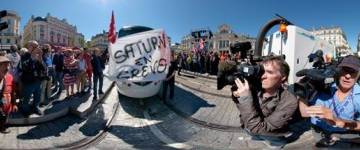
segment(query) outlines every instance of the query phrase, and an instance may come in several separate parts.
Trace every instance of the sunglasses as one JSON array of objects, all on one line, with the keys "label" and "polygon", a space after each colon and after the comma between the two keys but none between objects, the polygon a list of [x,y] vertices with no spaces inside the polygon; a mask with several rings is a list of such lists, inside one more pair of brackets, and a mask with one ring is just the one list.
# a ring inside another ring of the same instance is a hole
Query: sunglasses
[{"label": "sunglasses", "polygon": [[349,74],[353,77],[357,77],[356,76],[358,73],[359,72],[354,69],[347,67],[341,67],[341,75],[344,75]]}]

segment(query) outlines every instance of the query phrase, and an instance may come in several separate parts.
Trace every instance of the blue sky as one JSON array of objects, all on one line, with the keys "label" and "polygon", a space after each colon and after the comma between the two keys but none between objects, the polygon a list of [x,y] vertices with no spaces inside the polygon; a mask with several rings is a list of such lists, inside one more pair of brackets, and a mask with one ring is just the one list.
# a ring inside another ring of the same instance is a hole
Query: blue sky
[{"label": "blue sky", "polygon": [[340,26],[346,33],[350,46],[355,50],[360,29],[359,11],[360,1],[352,0],[346,1],[324,0],[304,0],[300,1],[290,0],[286,1],[280,0],[207,0],[107,0],[3,0],[0,9],[9,9],[17,11],[21,17],[21,30],[28,21],[31,15],[40,16],[44,16],[48,13],[61,19],[66,18],[69,23],[77,26],[79,32],[84,34],[86,39],[90,39],[94,35],[108,29],[112,9],[114,10],[117,30],[122,26],[127,25],[143,25],[155,28],[164,28],[174,42],[180,42],[181,38],[195,28],[208,27],[214,31],[222,24],[229,24],[236,33],[245,33],[255,37],[261,27],[277,13],[285,17],[298,26],[307,29],[314,27],[327,26]]}]

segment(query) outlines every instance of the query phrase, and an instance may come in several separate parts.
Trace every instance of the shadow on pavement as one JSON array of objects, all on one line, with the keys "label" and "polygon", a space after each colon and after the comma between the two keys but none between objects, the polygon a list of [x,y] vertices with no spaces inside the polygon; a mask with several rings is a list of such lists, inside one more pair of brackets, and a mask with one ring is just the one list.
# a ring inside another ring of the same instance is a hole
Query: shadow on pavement
[{"label": "shadow on pavement", "polygon": [[33,128],[32,128],[27,132],[23,134],[19,134],[17,137],[18,139],[29,140],[36,139],[40,139],[53,136],[58,137],[64,132],[72,125],[80,123],[81,121],[78,117],[70,115],[71,116],[64,117],[57,120],[56,121],[38,125]]},{"label": "shadow on pavement", "polygon": [[197,112],[200,108],[207,107],[216,107],[216,105],[214,104],[209,104],[207,101],[200,97],[190,92],[176,86],[175,87],[174,98],[173,100],[169,99],[166,100],[166,104],[172,108],[186,116],[186,117],[191,116]]},{"label": "shadow on pavement", "polygon": [[[175,149],[165,145],[165,144],[155,137],[151,131],[149,126],[140,121],[133,122],[126,120],[121,120],[121,125],[111,125],[108,131],[111,134],[122,140],[128,144],[133,146],[130,148],[139,149]],[[145,119],[143,114],[144,110],[148,109],[148,104],[156,101],[155,96],[148,98],[141,99],[137,99],[125,96],[119,93],[118,94],[119,100],[122,110],[132,117],[137,118]],[[120,115],[122,114],[117,114]]]},{"label": "shadow on pavement", "polygon": [[[123,110],[127,113],[134,117],[140,118],[144,118],[142,114],[143,110],[145,109],[145,105],[143,104],[144,105],[140,104],[145,101],[151,101],[152,97],[148,98],[145,98],[139,99],[128,97],[124,95],[123,95],[118,92],[119,102]],[[139,112],[141,113],[138,113]]]},{"label": "shadow on pavement", "polygon": [[104,116],[105,118],[104,110],[103,106],[100,105],[100,106],[98,109],[94,110],[96,112],[91,112],[93,113],[89,116],[84,125],[81,126],[79,130],[80,131],[86,136],[95,136],[102,130],[106,127],[107,119],[105,121]]},{"label": "shadow on pavement", "polygon": [[[61,135],[61,133],[66,132],[71,126],[82,123],[85,120],[73,115],[68,115],[61,118],[51,122],[49,122],[42,124],[36,125],[33,129],[32,127],[28,132],[23,134],[19,134],[16,138],[26,140],[35,139],[40,139],[53,136],[57,137]],[[105,127],[106,122],[106,121],[98,119],[100,118],[103,119],[104,115],[104,111],[102,106],[98,109],[97,109],[93,111],[97,111],[89,117],[86,121],[86,122],[80,129],[80,130],[84,135],[89,136],[93,136],[100,132],[99,131]],[[62,107],[77,107],[84,102],[91,98],[92,98],[90,93],[83,95],[80,97],[74,97],[68,100],[62,101],[53,101],[56,103],[60,103]],[[99,121],[101,121],[105,122],[105,123],[99,123]],[[73,101],[72,103],[70,102]]]},{"label": "shadow on pavement", "polygon": [[115,125],[110,127],[109,133],[113,135],[127,143],[127,144],[132,145],[131,149],[162,149],[160,150],[167,149],[175,149],[165,145],[164,143],[160,141],[156,138],[152,138],[150,137],[154,137],[150,131],[149,127],[148,126],[142,127],[137,127],[125,126]]}]

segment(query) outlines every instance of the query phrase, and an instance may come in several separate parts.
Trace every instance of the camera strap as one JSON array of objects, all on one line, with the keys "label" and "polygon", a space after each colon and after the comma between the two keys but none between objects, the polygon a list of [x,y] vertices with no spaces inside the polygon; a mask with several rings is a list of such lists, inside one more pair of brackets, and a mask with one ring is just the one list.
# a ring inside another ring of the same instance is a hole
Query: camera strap
[{"label": "camera strap", "polygon": [[[338,104],[340,105],[339,110],[336,106],[334,95],[332,98],[332,104],[334,108],[334,111],[337,117],[341,116],[340,115],[346,108],[350,103],[353,105],[353,110],[352,119],[354,119],[355,113],[355,106],[353,102],[353,89],[349,96],[346,97],[344,104]],[[336,98],[336,93],[335,96]]]}]

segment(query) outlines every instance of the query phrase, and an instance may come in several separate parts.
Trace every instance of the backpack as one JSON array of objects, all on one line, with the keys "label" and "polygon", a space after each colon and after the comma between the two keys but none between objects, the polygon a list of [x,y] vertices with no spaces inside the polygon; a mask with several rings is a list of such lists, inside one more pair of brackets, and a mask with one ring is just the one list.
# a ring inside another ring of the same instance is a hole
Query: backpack
[{"label": "backpack", "polygon": [[33,81],[37,78],[34,77],[38,75],[36,75],[35,64],[34,60],[32,60],[30,53],[25,53],[23,57],[21,59],[18,67],[20,74],[20,78],[22,82],[28,83]]}]

